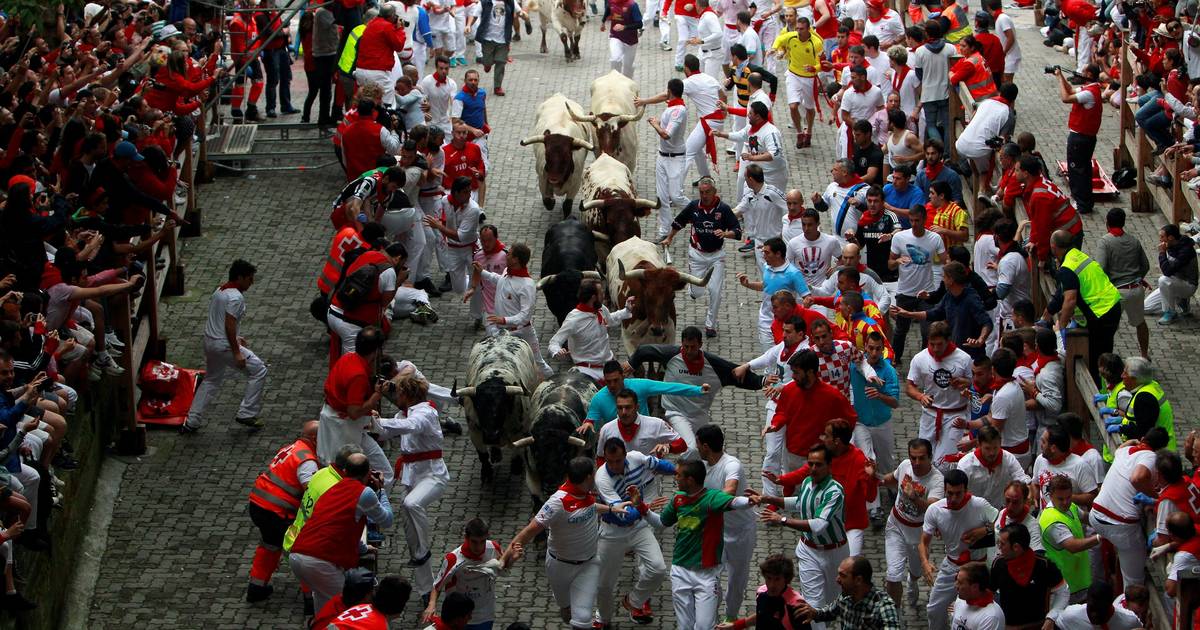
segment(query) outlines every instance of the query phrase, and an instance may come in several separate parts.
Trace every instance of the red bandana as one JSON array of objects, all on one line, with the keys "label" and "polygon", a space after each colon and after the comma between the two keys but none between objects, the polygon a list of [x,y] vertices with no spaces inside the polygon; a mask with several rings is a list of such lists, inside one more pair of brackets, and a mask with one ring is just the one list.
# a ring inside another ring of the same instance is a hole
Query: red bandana
[{"label": "red bandana", "polygon": [[910,66],[903,65],[899,67],[898,71],[893,74],[892,82],[893,92],[899,92],[906,77],[910,70]]},{"label": "red bandana", "polygon": [[1058,466],[1072,453],[1069,451],[1064,453],[1057,457],[1053,457],[1047,454],[1044,455],[1049,463],[1054,466]]},{"label": "red bandana", "polygon": [[934,353],[931,349],[929,350],[931,357],[940,362],[955,352],[957,346],[952,342],[948,342],[945,349],[941,354]]},{"label": "red bandana", "polygon": [[701,353],[698,360],[694,361],[689,360],[686,356],[681,353],[681,357],[689,374],[695,376],[701,375],[704,365],[704,355]]},{"label": "red bandana", "polygon": [[622,438],[627,444],[633,442],[638,432],[639,426],[636,422],[628,428],[618,420],[618,428]]},{"label": "red bandana", "polygon": [[971,501],[972,495],[970,492],[965,492],[963,499],[958,505],[954,504],[947,500],[946,506],[948,509],[957,511],[965,506]]},{"label": "red bandana", "polygon": [[667,107],[681,106],[685,106],[685,101],[681,98],[670,98],[666,103]]},{"label": "red bandana", "polygon": [[511,277],[522,277],[527,278],[531,277],[529,272],[527,268],[519,268],[521,269],[509,270],[507,274]]},{"label": "red bandana", "polygon": [[605,322],[600,309],[584,303],[578,303],[575,308],[578,310],[583,312],[594,313],[598,322],[601,326],[605,326]]},{"label": "red bandana", "polygon": [[1023,506],[1027,509],[1020,514],[1014,515],[1008,507],[1003,510],[1003,515],[1001,518],[1001,523],[998,529],[1000,529],[1010,524],[1019,523],[1023,523],[1029,513],[1028,506]]},{"label": "red bandana", "polygon": [[786,362],[794,352],[799,346],[801,344],[797,343],[794,347],[788,348],[785,344],[780,354],[780,361]]},{"label": "red bandana", "polygon": [[925,173],[927,178],[927,182],[932,182],[940,173],[944,167],[944,162],[940,162],[934,166],[925,165]]},{"label": "red bandana", "polygon": [[1094,446],[1087,441],[1082,439],[1071,444],[1070,451],[1071,453],[1082,456],[1088,451],[1094,449]]},{"label": "red bandana", "polygon": [[586,492],[567,480],[558,488],[567,494],[562,500],[564,508],[569,511],[573,511],[593,505],[595,501],[594,497],[590,492]]},{"label": "red bandana", "polygon": [[967,599],[964,601],[970,606],[980,608],[986,607],[994,602],[994,595],[989,591],[985,591],[985,594],[977,598]]},{"label": "red bandana", "polygon": [[1035,375],[1041,371],[1044,367],[1053,362],[1059,361],[1060,358],[1056,355],[1047,355],[1039,353],[1034,364]]},{"label": "red bandana", "polygon": [[[469,547],[469,539],[465,538],[464,539],[460,549],[463,556],[469,559],[478,561],[483,559],[483,554],[475,555],[472,554]],[[486,542],[485,544],[485,553],[486,551]]]},{"label": "red bandana", "polygon": [[507,248],[498,238],[491,242],[495,243],[492,248],[483,247],[482,250],[485,255],[492,255]]},{"label": "red bandana", "polygon": [[473,88],[470,86],[464,85],[462,89],[463,92],[471,96],[475,96],[478,92],[478,87]]},{"label": "red bandana", "polygon": [[440,75],[436,71],[433,75],[435,82],[435,86],[441,86],[447,83],[448,78],[448,74],[446,75]]},{"label": "red bandana", "polygon": [[1122,228],[1116,227],[1109,227],[1108,232],[1114,236],[1119,237],[1124,235],[1126,231]]},{"label": "red bandana", "polygon": [[1139,452],[1148,451],[1152,451],[1151,447],[1143,443],[1139,443],[1129,448],[1129,453],[1131,454]]},{"label": "red bandana", "polygon": [[[1035,566],[1036,556],[1034,552],[1030,549],[1026,549],[1020,556],[1006,561],[1006,568],[1010,576],[1019,586],[1023,587],[1027,586],[1032,578],[1033,571]],[[986,606],[990,601],[991,597],[989,593],[989,601],[982,605]]]},{"label": "red bandana", "polygon": [[869,211],[864,213],[859,217],[858,226],[863,227],[868,227],[883,216],[883,212],[875,213]]},{"label": "red bandana", "polygon": [[760,129],[766,124],[767,124],[768,120],[763,120],[762,122],[756,125],[750,125],[750,135],[757,134]]},{"label": "red bandana", "polygon": [[220,286],[219,290],[224,290],[233,288],[237,288],[237,284],[234,282],[228,282]]},{"label": "red bandana", "polygon": [[1002,461],[1003,457],[1003,451],[999,452],[995,460],[991,461],[986,460],[980,448],[977,447],[974,452],[978,460],[989,472],[989,474],[995,472]]}]

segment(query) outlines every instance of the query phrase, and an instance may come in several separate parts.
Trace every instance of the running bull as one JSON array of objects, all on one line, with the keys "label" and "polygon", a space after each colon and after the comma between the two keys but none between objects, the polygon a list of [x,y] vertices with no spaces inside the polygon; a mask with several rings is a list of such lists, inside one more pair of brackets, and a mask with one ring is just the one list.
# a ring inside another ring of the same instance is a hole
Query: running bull
[{"label": "running bull", "polygon": [[587,116],[577,115],[575,109],[570,110],[573,120],[594,126],[594,151],[597,157],[602,154],[610,155],[625,164],[632,173],[636,168],[638,142],[636,126],[632,124],[642,118],[645,108],[637,108],[633,102],[638,96],[638,84],[615,69],[594,80],[591,85],[591,111]]},{"label": "running bull", "polygon": [[586,152],[593,149],[590,126],[573,121],[570,108],[578,109],[579,105],[560,93],[555,93],[538,106],[532,135],[521,141],[521,146],[534,145],[537,178],[543,204],[547,210],[553,209],[556,195],[564,196],[563,217],[569,214],[583,181]]},{"label": "running bull", "polygon": [[593,379],[574,371],[566,371],[555,374],[537,387],[532,398],[528,435],[514,442],[514,447],[525,448],[526,481],[534,505],[539,506],[555,491],[565,478],[568,461],[579,455],[591,455],[594,450],[595,431],[588,431],[586,440],[575,433],[586,417],[589,402],[598,389]]},{"label": "running bull", "polygon": [[[502,449],[529,432],[527,413],[528,399],[539,383],[540,373],[529,345],[523,339],[506,333],[480,340],[472,349],[466,376],[466,386],[460,389],[456,382],[450,395],[459,399],[464,408],[469,427],[469,433],[481,462],[481,477],[486,483],[494,478],[493,465],[501,459]],[[514,469],[520,466],[519,459],[514,459]]]},{"label": "running bull", "polygon": [[688,285],[706,286],[712,275],[712,269],[700,278],[665,265],[658,246],[635,236],[615,245],[607,258],[607,294],[610,308],[624,304],[630,295],[636,298],[631,317],[622,324],[622,340],[628,354],[632,354],[639,346],[649,343],[670,343],[674,340],[677,315],[674,300],[675,292],[682,290]]},{"label": "running bull", "polygon": [[567,315],[577,303],[579,287],[583,279],[602,280],[601,274],[595,271],[597,260],[592,232],[577,218],[570,218],[551,226],[546,232],[542,254],[542,268],[537,286],[545,295],[547,305],[556,318],[560,326]]},{"label": "running bull", "polygon": [[596,251],[598,260],[607,260],[610,248],[628,239],[641,236],[638,219],[648,215],[650,210],[658,207],[660,202],[637,198],[630,168],[609,154],[601,154],[585,169],[581,191],[581,211],[585,225],[592,230],[596,240]]}]

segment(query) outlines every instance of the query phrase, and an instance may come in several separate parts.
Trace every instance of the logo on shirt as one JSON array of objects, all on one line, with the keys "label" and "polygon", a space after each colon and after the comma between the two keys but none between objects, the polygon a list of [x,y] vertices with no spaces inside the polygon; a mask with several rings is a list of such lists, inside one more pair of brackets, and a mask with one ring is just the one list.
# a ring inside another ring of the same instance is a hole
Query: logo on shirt
[{"label": "logo on shirt", "polygon": [[923,249],[912,244],[907,244],[906,247],[907,253],[913,264],[920,265],[924,265],[929,264],[931,257],[930,253]]},{"label": "logo on shirt", "polygon": [[933,373],[933,380],[936,385],[942,388],[946,388],[951,385],[952,375],[950,371],[943,368],[937,368]]}]

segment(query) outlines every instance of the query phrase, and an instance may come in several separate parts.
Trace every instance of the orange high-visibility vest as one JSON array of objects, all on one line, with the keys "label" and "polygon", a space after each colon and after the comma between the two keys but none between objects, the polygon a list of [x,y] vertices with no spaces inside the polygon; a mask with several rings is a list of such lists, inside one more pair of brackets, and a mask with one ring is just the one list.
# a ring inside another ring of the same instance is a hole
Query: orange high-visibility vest
[{"label": "orange high-visibility vest", "polygon": [[270,464],[268,470],[259,475],[250,494],[249,501],[286,519],[294,518],[299,508],[304,489],[298,478],[298,468],[307,461],[318,461],[312,446],[307,440],[301,439],[282,448],[276,455]]},{"label": "orange high-visibility vest", "polygon": [[974,101],[978,103],[998,95],[995,84],[983,58],[980,54],[976,53],[959,61],[956,65],[953,73],[957,79],[966,85]]},{"label": "orange high-visibility vest", "polygon": [[364,245],[359,234],[353,225],[348,225],[337,232],[333,238],[327,258],[320,275],[317,280],[317,285],[322,295],[328,297],[336,285],[341,274],[346,253]]}]

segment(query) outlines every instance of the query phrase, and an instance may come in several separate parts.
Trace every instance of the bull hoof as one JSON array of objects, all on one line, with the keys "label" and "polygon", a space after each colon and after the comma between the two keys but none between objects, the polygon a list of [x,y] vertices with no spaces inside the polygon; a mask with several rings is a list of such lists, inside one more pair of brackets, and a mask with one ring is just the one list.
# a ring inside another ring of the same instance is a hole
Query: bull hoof
[{"label": "bull hoof", "polygon": [[503,454],[502,451],[499,447],[494,446],[489,448],[489,455],[492,463],[497,463],[502,461]]},{"label": "bull hoof", "polygon": [[519,455],[514,455],[510,462],[510,474],[514,475],[518,475],[523,472],[524,466],[523,458]]},{"label": "bull hoof", "polygon": [[568,218],[571,214],[574,203],[572,198],[566,198],[563,203],[562,210],[562,215],[564,219]]},{"label": "bull hoof", "polygon": [[542,200],[544,207],[547,211],[552,210],[554,206],[554,197],[544,197]]},{"label": "bull hoof", "polygon": [[540,53],[543,54],[547,54],[548,52],[548,48],[547,46],[544,42],[540,47]]}]

